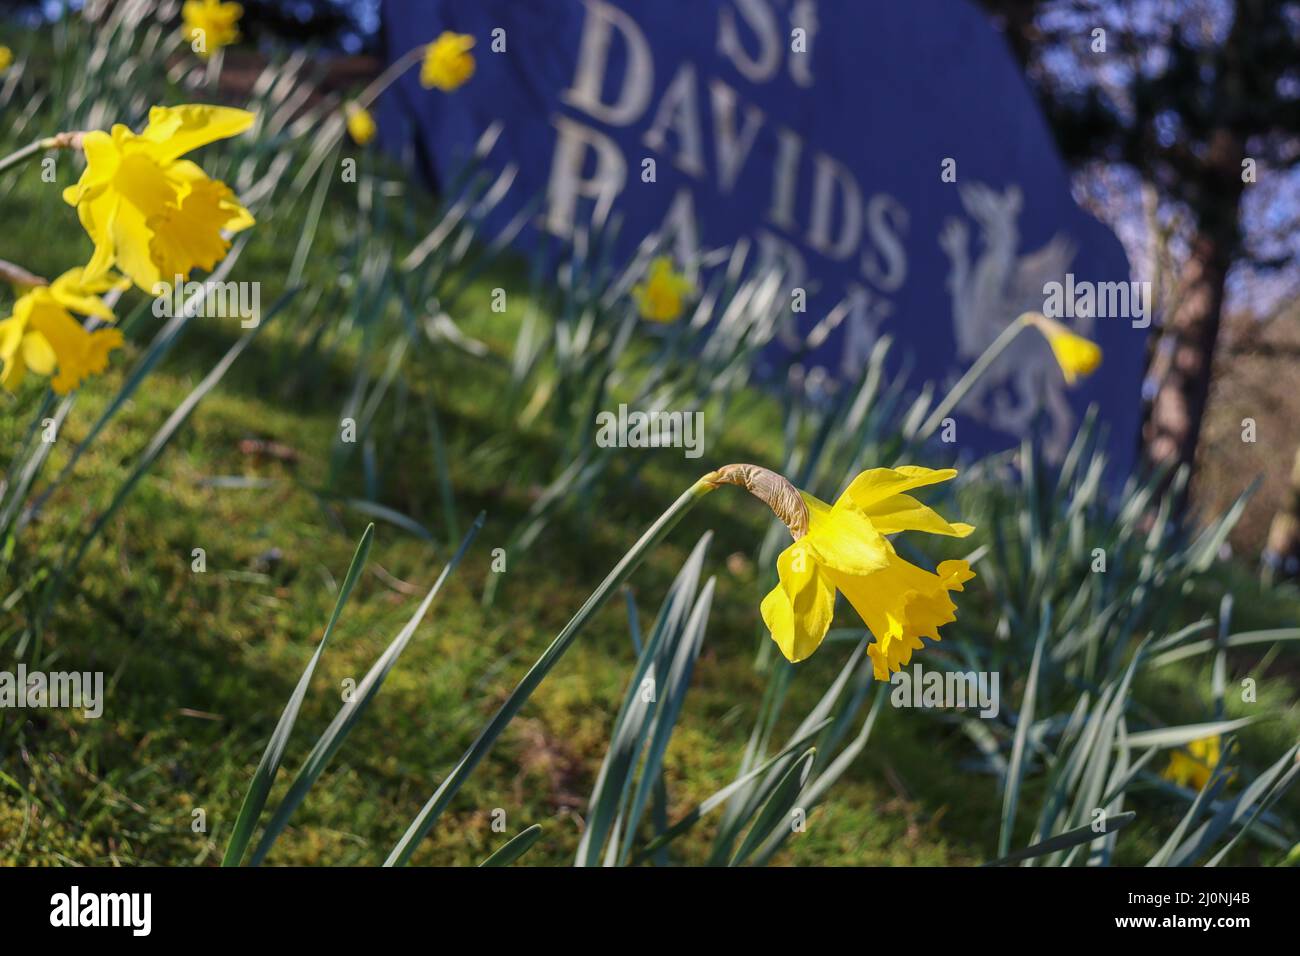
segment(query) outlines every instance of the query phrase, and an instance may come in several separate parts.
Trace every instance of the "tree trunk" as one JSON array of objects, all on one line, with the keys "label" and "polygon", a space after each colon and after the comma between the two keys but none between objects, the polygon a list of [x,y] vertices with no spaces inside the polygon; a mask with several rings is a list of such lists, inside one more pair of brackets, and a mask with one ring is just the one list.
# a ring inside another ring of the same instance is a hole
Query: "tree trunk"
[{"label": "tree trunk", "polygon": [[1209,390],[1214,352],[1220,326],[1225,284],[1230,258],[1217,238],[1203,233],[1195,239],[1182,278],[1184,289],[1172,315],[1166,317],[1149,371],[1158,389],[1149,409],[1143,432],[1147,460],[1154,465],[1192,464]]},{"label": "tree trunk", "polygon": [[1219,333],[1228,272],[1238,248],[1240,200],[1243,188],[1242,173],[1243,143],[1227,129],[1219,129],[1211,139],[1209,154],[1193,179],[1189,197],[1196,212],[1198,227],[1180,277],[1180,291],[1170,315],[1165,315],[1148,372],[1157,389],[1144,423],[1143,438],[1146,460],[1151,465],[1192,466],[1210,387],[1215,349]]}]

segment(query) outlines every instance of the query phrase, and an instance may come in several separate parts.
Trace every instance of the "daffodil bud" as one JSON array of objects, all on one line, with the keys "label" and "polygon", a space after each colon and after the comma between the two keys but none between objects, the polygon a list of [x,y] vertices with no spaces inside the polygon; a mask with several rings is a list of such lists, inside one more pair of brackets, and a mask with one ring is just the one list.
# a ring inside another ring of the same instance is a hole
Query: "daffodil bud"
[{"label": "daffodil bud", "polygon": [[1102,353],[1100,347],[1090,340],[1076,334],[1062,323],[1036,312],[1026,312],[1019,319],[1036,328],[1047,340],[1068,385],[1073,385],[1077,380],[1090,374],[1102,363]]}]

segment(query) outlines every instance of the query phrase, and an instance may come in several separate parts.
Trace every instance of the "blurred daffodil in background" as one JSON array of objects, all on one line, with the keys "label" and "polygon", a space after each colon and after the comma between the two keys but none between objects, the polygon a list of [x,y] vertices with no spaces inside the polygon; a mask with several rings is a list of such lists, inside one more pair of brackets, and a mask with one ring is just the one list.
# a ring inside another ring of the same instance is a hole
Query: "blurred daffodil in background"
[{"label": "blurred daffodil in background", "polygon": [[795,663],[811,655],[823,641],[833,619],[836,591],[842,591],[876,638],[868,648],[876,679],[885,680],[923,646],[921,637],[939,640],[938,626],[955,621],[955,607],[947,592],[963,590],[964,583],[975,576],[965,560],[943,561],[933,574],[900,558],[886,535],[910,530],[964,538],[974,530],[970,524],[951,523],[905,491],[949,480],[957,474],[953,469],[937,470],[915,466],[870,469],[859,474],[832,505],[794,487],[785,478],[753,465],[731,465],[707,477],[712,484],[738,484],[766,502],[789,529],[795,541],[777,557],[779,583],[762,602],[761,615],[785,658]]},{"label": "blurred daffodil in background", "polygon": [[1081,378],[1090,374],[1100,366],[1102,359],[1102,351],[1096,343],[1073,332],[1062,323],[1038,313],[1026,313],[1023,317],[1025,322],[1039,330],[1047,340],[1068,385],[1073,385]]},{"label": "blurred daffodil in background", "polygon": [[683,312],[685,298],[694,294],[694,286],[684,275],[676,271],[672,260],[667,256],[655,258],[650,264],[645,281],[634,286],[633,295],[637,303],[640,316],[648,320],[660,322],[671,322],[677,320]]},{"label": "blurred daffodil in background", "polygon": [[152,294],[157,284],[187,277],[196,266],[210,271],[225,255],[230,243],[222,231],[237,232],[255,224],[252,216],[223,182],[209,178],[198,165],[180,157],[200,146],[244,132],[254,123],[254,115],[244,110],[202,105],[152,108],[146,129],[138,135],[119,123],[108,133],[95,130],[84,135],[83,146],[87,164],[79,182],[64,191],[64,200],[77,208],[82,224],[96,246],[86,274],[99,275],[115,266],[141,289]]},{"label": "blurred daffodil in background", "polygon": [[1221,744],[1220,737],[1215,735],[1190,742],[1185,749],[1174,750],[1171,755],[1170,762],[1162,774],[1164,778],[1178,785],[1189,787],[1198,791],[1203,790],[1208,783],[1221,758]]},{"label": "blurred daffodil in background", "polygon": [[365,146],[373,140],[377,133],[377,125],[370,111],[356,102],[349,101],[345,104],[344,109],[347,129],[349,134],[355,143],[360,146]]},{"label": "blurred daffodil in background", "polygon": [[0,74],[4,74],[12,64],[14,58],[11,48],[0,44]]},{"label": "blurred daffodil in background", "polygon": [[21,383],[27,370],[42,376],[52,376],[51,385],[56,393],[66,396],[88,377],[103,371],[107,367],[109,352],[122,346],[122,334],[115,328],[88,330],[73,316],[73,312],[111,322],[115,316],[100,295],[111,290],[124,288],[130,283],[107,272],[90,277],[80,267],[66,272],[50,284],[31,287],[22,293],[14,304],[12,315],[0,321],[0,381],[7,390],[14,391]]},{"label": "blurred daffodil in background", "polygon": [[426,47],[420,75],[420,82],[427,89],[435,88],[447,92],[454,91],[467,82],[475,72],[475,60],[470,51],[476,42],[471,35],[445,31]]},{"label": "blurred daffodil in background", "polygon": [[182,7],[183,35],[196,54],[206,61],[219,50],[238,41],[240,36],[237,24],[243,13],[241,4],[219,0],[186,0]]}]

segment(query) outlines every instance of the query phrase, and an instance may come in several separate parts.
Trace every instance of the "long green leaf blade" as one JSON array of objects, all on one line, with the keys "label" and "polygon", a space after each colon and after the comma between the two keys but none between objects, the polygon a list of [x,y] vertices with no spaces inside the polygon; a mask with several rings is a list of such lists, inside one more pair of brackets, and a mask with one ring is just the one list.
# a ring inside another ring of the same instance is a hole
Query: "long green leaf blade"
[{"label": "long green leaf blade", "polygon": [[366,529],[359,542],[322,638],[299,680],[273,732],[247,791],[221,866],[237,866],[241,862],[257,819],[261,814],[314,671],[365,564],[372,543],[374,526],[372,522]]},{"label": "long green leaf blade", "polygon": [[521,857],[535,844],[542,834],[541,825],[535,824],[522,831],[493,853],[479,865],[484,868],[509,866]]}]

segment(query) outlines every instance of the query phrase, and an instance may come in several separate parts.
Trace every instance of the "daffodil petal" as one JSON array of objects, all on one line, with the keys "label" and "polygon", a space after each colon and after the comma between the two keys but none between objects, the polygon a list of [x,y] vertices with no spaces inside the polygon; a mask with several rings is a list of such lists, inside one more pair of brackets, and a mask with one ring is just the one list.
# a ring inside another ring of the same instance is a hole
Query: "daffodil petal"
[{"label": "daffodil petal", "polygon": [[806,544],[819,561],[832,569],[853,574],[866,574],[884,567],[889,559],[887,544],[883,536],[866,516],[856,510],[846,508],[831,510],[823,516],[810,511],[810,530],[801,541]]},{"label": "daffodil petal", "polygon": [[52,288],[68,290],[78,289],[82,292],[96,295],[112,290],[123,291],[130,287],[130,282],[123,277],[115,275],[110,272],[94,273],[83,267],[77,267],[66,271],[52,283]]},{"label": "daffodil petal", "polygon": [[[119,206],[112,222],[112,242],[116,252],[116,266],[142,290],[151,294],[158,283],[165,279],[158,265],[151,256],[153,234],[147,225],[144,216],[136,206],[123,202]],[[96,258],[87,268],[91,269],[98,257],[98,246]],[[165,280],[170,282],[174,276],[168,275]]]},{"label": "daffodil petal", "polygon": [[94,245],[94,252],[84,269],[86,273],[96,276],[107,272],[115,263],[113,231],[120,201],[115,193],[106,190],[96,197],[87,199],[77,206],[78,217]]},{"label": "daffodil petal", "polygon": [[801,540],[791,545],[780,554],[777,561],[779,584],[763,600],[760,609],[764,621],[783,654],[791,663],[803,660],[815,651],[826,635],[833,617],[835,589]]},{"label": "daffodil petal", "polygon": [[19,354],[24,330],[24,322],[16,317],[11,317],[0,321],[0,385],[11,391],[21,382],[24,367]]},{"label": "daffodil petal", "polygon": [[49,376],[55,368],[57,363],[57,358],[53,349],[49,342],[41,332],[31,331],[22,337],[21,348],[22,358],[25,365],[33,371],[40,375]]},{"label": "daffodil petal", "polygon": [[909,495],[897,494],[881,500],[863,510],[880,534],[891,534],[906,531],[916,531],[964,538],[974,531],[974,526],[963,523],[950,523],[935,511]]},{"label": "daffodil petal", "polygon": [[154,155],[158,161],[166,163],[204,145],[240,134],[250,128],[256,119],[255,114],[241,109],[195,104],[170,107],[154,106],[150,112],[148,124],[140,137],[159,145]]},{"label": "daffodil petal", "polygon": [[932,469],[919,466],[901,466],[897,468],[879,468],[866,470],[857,476],[844,491],[836,505],[846,501],[857,507],[864,510],[885,499],[917,487],[948,481],[958,475],[955,469]]},{"label": "daffodil petal", "polygon": [[935,575],[939,578],[942,585],[946,590],[964,591],[964,583],[975,578],[975,572],[971,570],[968,562],[964,560],[947,560],[940,563],[936,569]]},{"label": "daffodil petal", "polygon": [[86,166],[81,177],[77,183],[63,191],[63,199],[70,205],[75,205],[87,198],[87,194],[109,182],[119,169],[120,156],[112,136],[102,131],[96,130],[83,134],[81,148],[86,161]]},{"label": "daffodil petal", "polygon": [[106,275],[92,277],[90,284],[93,288],[87,287],[83,269],[75,268],[66,272],[52,282],[49,288],[51,296],[61,305],[71,311],[109,321],[114,321],[114,314],[108,306],[93,290],[101,290],[111,285],[111,277]]}]

